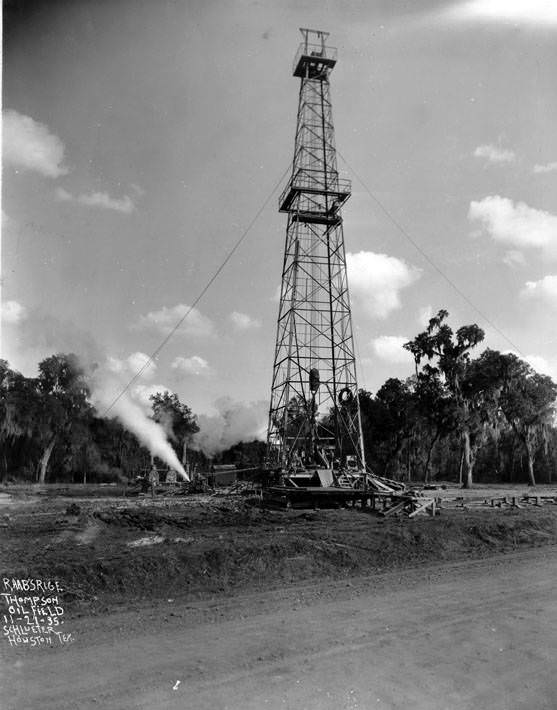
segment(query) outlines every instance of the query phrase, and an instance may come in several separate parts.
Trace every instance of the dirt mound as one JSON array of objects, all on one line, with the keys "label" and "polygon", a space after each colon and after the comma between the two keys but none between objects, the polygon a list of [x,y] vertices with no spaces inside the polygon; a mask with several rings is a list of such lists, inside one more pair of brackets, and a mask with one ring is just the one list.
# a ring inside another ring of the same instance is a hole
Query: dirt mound
[{"label": "dirt mound", "polygon": [[44,508],[14,516],[3,530],[4,574],[11,577],[45,577],[58,579],[66,591],[66,604],[86,605],[91,609],[125,601],[186,597],[194,598],[246,589],[259,589],[321,578],[337,579],[426,562],[450,561],[557,542],[557,511],[554,506],[522,510],[490,511],[445,511],[437,518],[384,520],[360,510],[279,511],[262,509],[240,498],[232,500],[206,501],[189,504],[107,506],[94,509],[81,508],[78,515],[50,513]]},{"label": "dirt mound", "polygon": [[203,502],[196,506],[189,506],[185,509],[179,505],[168,506],[164,508],[145,506],[141,507],[133,506],[94,511],[93,516],[106,524],[124,528],[153,531],[165,528],[186,528],[198,526],[211,527],[240,527],[251,526],[269,518],[269,512],[265,509],[255,506],[253,501],[240,498],[232,501],[214,503],[210,502]]}]

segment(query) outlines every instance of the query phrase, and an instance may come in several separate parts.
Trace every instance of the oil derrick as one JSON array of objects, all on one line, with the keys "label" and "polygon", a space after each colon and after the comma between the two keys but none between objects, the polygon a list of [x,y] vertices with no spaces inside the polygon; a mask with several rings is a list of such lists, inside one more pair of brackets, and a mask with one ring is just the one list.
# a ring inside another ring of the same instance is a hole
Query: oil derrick
[{"label": "oil derrick", "polygon": [[279,211],[288,215],[272,384],[267,443],[268,465],[289,469],[305,466],[333,468],[333,462],[345,463],[347,459],[365,468],[359,406],[341,208],[351,194],[350,182],[338,177],[329,78],[336,63],[337,49],[325,45],[329,33],[301,28],[303,39],[294,60],[293,75],[300,79],[300,85],[294,155],[290,179],[279,200]]}]

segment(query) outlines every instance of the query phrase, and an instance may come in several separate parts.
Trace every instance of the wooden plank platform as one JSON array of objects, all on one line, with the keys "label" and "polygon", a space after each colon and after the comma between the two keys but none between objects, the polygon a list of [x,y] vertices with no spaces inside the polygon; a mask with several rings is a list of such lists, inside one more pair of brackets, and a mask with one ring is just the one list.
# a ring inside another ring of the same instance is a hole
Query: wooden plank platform
[{"label": "wooden plank platform", "polygon": [[316,508],[337,507],[350,505],[354,507],[358,504],[362,507],[376,512],[383,517],[387,517],[402,514],[414,517],[420,513],[436,515],[436,500],[396,491],[389,493],[350,488],[332,487],[298,487],[274,486],[265,490],[263,494],[263,501],[266,505],[289,508]]},{"label": "wooden plank platform", "polygon": [[263,494],[263,501],[271,504],[275,503],[284,507],[305,507],[336,506],[351,503],[355,503],[369,497],[369,493],[349,488],[327,487],[297,487],[275,486],[265,490]]}]

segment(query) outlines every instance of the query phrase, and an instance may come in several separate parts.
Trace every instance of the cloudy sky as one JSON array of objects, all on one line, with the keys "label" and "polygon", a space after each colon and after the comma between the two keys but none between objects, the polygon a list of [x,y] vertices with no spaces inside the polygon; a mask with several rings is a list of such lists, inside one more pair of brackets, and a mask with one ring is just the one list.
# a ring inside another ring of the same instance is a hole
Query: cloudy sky
[{"label": "cloudy sky", "polygon": [[[29,376],[40,359],[54,352],[73,350],[104,367],[119,383],[128,381],[168,336],[276,188],[292,157],[298,83],[290,74],[301,26],[328,30],[340,57],[331,79],[340,170],[353,181],[353,195],[343,210],[361,387],[375,391],[388,376],[405,377],[413,368],[400,344],[420,331],[431,314],[446,307],[455,326],[476,322],[486,330],[488,347],[518,352],[557,377],[557,81],[557,3],[540,0],[351,0],[139,0],[12,1],[4,8],[3,151],[2,355]],[[286,218],[278,212],[276,191],[225,268],[137,381],[136,397],[167,386],[200,413],[212,413],[218,397],[254,403],[269,397]]]}]

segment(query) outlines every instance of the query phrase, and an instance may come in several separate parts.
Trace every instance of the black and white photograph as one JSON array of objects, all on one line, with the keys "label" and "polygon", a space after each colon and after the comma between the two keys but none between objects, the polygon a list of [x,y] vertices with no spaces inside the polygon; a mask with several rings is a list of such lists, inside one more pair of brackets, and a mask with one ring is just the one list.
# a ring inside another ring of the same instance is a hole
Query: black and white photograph
[{"label": "black and white photograph", "polygon": [[2,0],[0,360],[0,709],[9,710],[553,710],[557,707],[557,329],[557,2],[553,0]]}]

